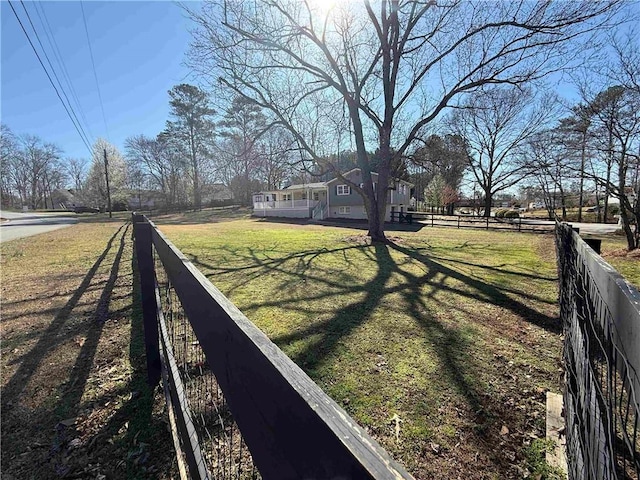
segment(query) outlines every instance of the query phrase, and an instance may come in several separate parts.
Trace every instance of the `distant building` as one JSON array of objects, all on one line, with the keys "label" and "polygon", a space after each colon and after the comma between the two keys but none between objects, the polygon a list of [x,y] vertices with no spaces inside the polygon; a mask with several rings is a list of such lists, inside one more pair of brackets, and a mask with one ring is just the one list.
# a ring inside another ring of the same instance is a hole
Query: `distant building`
[{"label": "distant building", "polygon": [[230,188],[220,183],[211,184],[202,186],[201,191],[201,200],[203,205],[211,204],[218,202],[226,202],[234,199],[233,194]]}]

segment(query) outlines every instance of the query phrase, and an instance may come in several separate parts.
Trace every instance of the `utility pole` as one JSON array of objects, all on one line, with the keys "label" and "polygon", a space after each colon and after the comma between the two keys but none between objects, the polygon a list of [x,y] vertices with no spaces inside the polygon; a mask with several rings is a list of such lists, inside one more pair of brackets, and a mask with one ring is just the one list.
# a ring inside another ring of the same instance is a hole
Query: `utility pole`
[{"label": "utility pole", "polygon": [[111,204],[110,187],[109,183],[108,164],[106,148],[103,150],[104,156],[105,173],[106,181],[107,193],[108,205],[109,217],[112,218],[112,208]]}]

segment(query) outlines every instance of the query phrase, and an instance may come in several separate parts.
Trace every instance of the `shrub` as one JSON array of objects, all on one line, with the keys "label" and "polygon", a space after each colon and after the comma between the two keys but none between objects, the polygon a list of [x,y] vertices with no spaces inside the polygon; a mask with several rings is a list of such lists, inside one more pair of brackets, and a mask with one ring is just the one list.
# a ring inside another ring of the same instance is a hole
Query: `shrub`
[{"label": "shrub", "polygon": [[505,218],[505,214],[509,211],[506,209],[498,209],[495,213],[495,217],[498,218]]},{"label": "shrub", "polygon": [[519,218],[519,212],[515,210],[506,210],[504,214],[504,218]]},{"label": "shrub", "polygon": [[117,200],[112,203],[112,211],[116,212],[121,211],[128,211],[128,206],[126,202],[126,201],[121,200]]}]

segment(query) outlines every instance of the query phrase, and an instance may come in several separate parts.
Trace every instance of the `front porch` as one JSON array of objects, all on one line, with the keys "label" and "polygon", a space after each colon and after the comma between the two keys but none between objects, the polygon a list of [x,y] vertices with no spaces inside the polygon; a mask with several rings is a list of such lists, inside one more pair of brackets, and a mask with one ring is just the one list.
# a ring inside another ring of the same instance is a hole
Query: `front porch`
[{"label": "front porch", "polygon": [[295,185],[282,190],[264,191],[253,195],[253,206],[254,210],[253,215],[266,217],[315,218],[322,219],[324,216],[327,194],[326,186],[315,186],[311,185],[305,186],[299,186]]}]

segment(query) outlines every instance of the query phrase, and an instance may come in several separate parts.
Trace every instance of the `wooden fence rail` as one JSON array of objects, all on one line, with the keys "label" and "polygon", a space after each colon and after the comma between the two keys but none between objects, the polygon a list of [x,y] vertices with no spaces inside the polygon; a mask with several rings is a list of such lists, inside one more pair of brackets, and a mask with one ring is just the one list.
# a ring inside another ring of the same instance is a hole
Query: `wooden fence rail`
[{"label": "wooden fence rail", "polygon": [[399,212],[395,211],[390,214],[391,223],[403,223],[412,224],[419,223],[423,225],[435,227],[468,228],[480,229],[507,230],[522,232],[539,233],[553,233],[555,228],[553,223],[542,224],[525,218],[502,219],[502,218],[476,216],[468,215],[443,215],[434,213],[418,212]]},{"label": "wooden fence rail", "polygon": [[[175,293],[197,340],[189,344],[197,344],[204,354],[206,365],[214,375],[262,479],[408,479],[413,478],[400,466],[339,406],[318,387],[310,378],[235,307],[146,217],[134,214],[134,231],[142,285],[148,288],[155,280],[147,265],[147,253],[153,249]],[[165,344],[171,341],[162,323],[159,295],[154,287],[153,303],[143,291],[145,334],[149,331],[147,346],[150,382],[158,377],[154,358],[160,352],[163,357],[162,366],[174,371],[178,368],[167,356]],[[205,473],[195,451],[186,455],[191,478],[208,478],[211,465]],[[178,431],[187,436],[179,441],[183,449],[190,448],[193,432],[184,421]],[[182,404],[176,393],[180,386],[171,385],[174,409]],[[147,318],[154,319],[156,328],[147,325]],[[183,412],[175,417],[187,418],[192,414]]]}]

